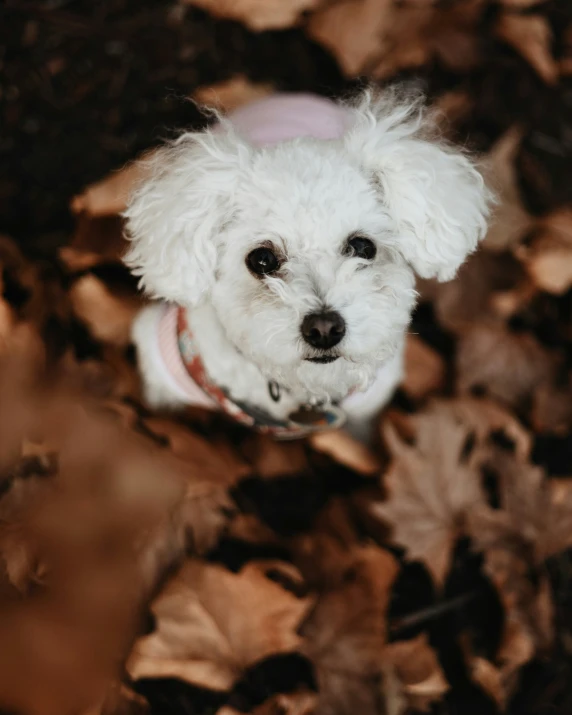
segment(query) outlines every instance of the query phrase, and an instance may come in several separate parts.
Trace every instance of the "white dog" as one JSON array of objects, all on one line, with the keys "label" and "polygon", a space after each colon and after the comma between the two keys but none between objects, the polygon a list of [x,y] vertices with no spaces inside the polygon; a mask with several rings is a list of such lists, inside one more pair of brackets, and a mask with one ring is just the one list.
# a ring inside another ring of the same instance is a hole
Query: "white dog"
[{"label": "white dog", "polygon": [[311,95],[276,95],[241,108],[206,132],[186,134],[154,155],[149,164],[150,176],[135,192],[125,214],[131,247],[125,259],[149,295],[161,300],[144,309],[136,321],[133,334],[148,401],[151,405],[176,407],[191,404],[227,411],[240,421],[286,438],[342,421],[342,409],[352,432],[366,438],[371,421],[391,396],[401,378],[404,338],[416,297],[414,275],[448,281],[485,234],[491,197],[474,165],[463,153],[428,135],[422,108],[417,100],[400,101],[392,92],[377,98],[367,91],[356,104],[339,104]]}]

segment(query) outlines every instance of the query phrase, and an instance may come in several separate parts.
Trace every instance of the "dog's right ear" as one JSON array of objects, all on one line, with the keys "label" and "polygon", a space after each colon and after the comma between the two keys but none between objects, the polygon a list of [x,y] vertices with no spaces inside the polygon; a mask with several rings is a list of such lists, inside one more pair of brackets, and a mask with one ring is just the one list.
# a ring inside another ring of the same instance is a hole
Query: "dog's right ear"
[{"label": "dog's right ear", "polygon": [[155,152],[145,162],[144,173],[146,177],[133,194],[123,215],[126,220],[126,235],[131,244],[124,261],[140,279],[140,285],[150,296],[188,306],[198,304],[207,296],[215,279],[220,229],[232,220],[232,194],[241,168],[249,161],[250,153],[249,147],[237,137],[228,125],[219,126],[213,131],[183,134],[177,141]]}]

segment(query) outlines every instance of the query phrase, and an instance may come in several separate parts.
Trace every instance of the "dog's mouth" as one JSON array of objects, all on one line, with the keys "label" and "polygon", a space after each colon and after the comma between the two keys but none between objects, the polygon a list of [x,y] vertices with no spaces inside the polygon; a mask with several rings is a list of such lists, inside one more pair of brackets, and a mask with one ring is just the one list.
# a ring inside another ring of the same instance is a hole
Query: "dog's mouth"
[{"label": "dog's mouth", "polygon": [[327,355],[323,356],[309,358],[306,358],[306,361],[319,364],[327,364],[332,363],[338,359],[340,355]]}]

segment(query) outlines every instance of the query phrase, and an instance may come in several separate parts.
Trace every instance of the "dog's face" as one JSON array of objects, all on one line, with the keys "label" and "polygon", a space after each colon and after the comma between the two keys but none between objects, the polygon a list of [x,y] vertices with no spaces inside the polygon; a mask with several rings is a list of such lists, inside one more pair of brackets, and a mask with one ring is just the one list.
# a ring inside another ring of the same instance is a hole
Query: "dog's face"
[{"label": "dog's face", "polygon": [[308,390],[346,393],[351,386],[368,381],[381,361],[391,356],[402,339],[414,300],[413,271],[391,246],[394,228],[374,185],[355,161],[342,152],[337,143],[303,140],[286,145],[279,145],[255,157],[247,175],[236,180],[230,222],[220,230],[216,275],[209,296],[231,341],[267,374],[285,385],[303,384]]},{"label": "dog's face", "polygon": [[251,148],[228,129],[203,135],[188,135],[154,159],[154,174],[137,193],[127,213],[128,229],[133,242],[128,260],[148,290],[156,296],[190,306],[209,300],[231,342],[267,375],[289,388],[303,387],[318,396],[343,397],[352,387],[365,388],[382,362],[392,356],[401,344],[414,302],[414,271],[425,277],[450,278],[484,233],[488,197],[479,175],[464,156],[417,137],[407,108],[397,106],[384,111],[365,102],[355,112],[355,126],[339,141],[300,139],[261,149]]}]

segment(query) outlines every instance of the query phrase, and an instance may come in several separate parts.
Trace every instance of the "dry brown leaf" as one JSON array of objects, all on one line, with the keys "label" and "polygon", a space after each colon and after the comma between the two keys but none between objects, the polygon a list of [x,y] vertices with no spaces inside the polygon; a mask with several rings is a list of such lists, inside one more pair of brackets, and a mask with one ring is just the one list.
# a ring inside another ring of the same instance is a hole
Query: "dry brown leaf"
[{"label": "dry brown leaf", "polygon": [[552,31],[547,18],[540,15],[530,14],[522,15],[511,13],[502,13],[495,28],[497,36],[515,49],[535,70],[546,83],[553,84],[557,81],[559,74],[558,64],[554,58],[551,51],[552,39]]},{"label": "dry brown leaf", "polygon": [[[545,559],[572,545],[572,494],[570,490],[560,491],[551,489],[541,470],[502,451],[492,465],[498,475],[501,509],[496,510],[481,505],[470,515],[469,530],[474,547],[484,553],[484,570],[496,587],[505,608],[506,620],[502,643],[497,658],[506,697],[514,686],[517,670],[539,650],[544,651],[551,647],[554,637],[553,606],[549,583],[542,566]],[[531,579],[531,572],[536,574],[536,580]]]},{"label": "dry brown leaf", "polygon": [[411,334],[407,336],[405,355],[405,375],[402,385],[409,396],[415,399],[420,399],[436,391],[443,386],[445,375],[445,363],[439,354],[425,342],[416,336]]},{"label": "dry brown leaf", "polygon": [[240,73],[228,80],[204,87],[200,87],[193,93],[193,97],[198,103],[225,113],[231,112],[246,104],[260,99],[272,93],[275,88],[269,83],[253,83]]},{"label": "dry brown leaf", "polygon": [[[371,55],[375,65],[371,73],[376,80],[383,80],[393,77],[398,71],[420,67],[430,59],[432,49],[431,44],[431,22],[436,13],[435,8],[429,3],[410,5],[393,3],[393,7],[387,9],[387,20],[379,27],[377,47],[372,47]],[[355,45],[359,45],[358,39]]]},{"label": "dry brown leaf", "polygon": [[572,492],[556,492],[551,489],[541,468],[522,461],[513,455],[503,452],[498,454],[492,465],[498,475],[502,509],[496,511],[482,505],[472,513],[470,521],[470,531],[476,547],[485,551],[493,546],[502,548],[504,544],[514,544],[516,539],[525,545],[533,564],[538,565],[551,556],[572,546]]},{"label": "dry brown leaf", "polygon": [[[312,604],[309,598],[299,599],[266,576],[265,569],[253,561],[245,565],[239,573],[235,574],[218,565],[204,563],[196,559],[188,559],[177,574],[172,578],[151,606],[157,624],[156,631],[138,640],[128,661],[127,668],[133,679],[148,677],[175,677],[195,685],[212,689],[225,690],[231,687],[248,667],[268,655],[296,650],[301,644],[301,639],[295,632]],[[278,561],[273,568],[280,569]]]},{"label": "dry brown leaf", "polygon": [[469,672],[472,679],[475,682],[492,698],[500,709],[504,709],[506,702],[506,694],[505,687],[502,680],[502,674],[498,667],[484,658],[477,656],[471,656],[469,659]]},{"label": "dry brown leaf", "polygon": [[[4,483],[0,503],[0,552],[11,576],[25,586],[17,600],[0,583],[0,703],[11,711],[43,715],[82,711],[101,699],[110,679],[119,675],[120,662],[136,632],[141,608],[158,575],[144,573],[144,554],[179,500],[183,488],[176,474],[153,446],[120,428],[117,422],[64,392],[39,389],[35,382],[21,385],[19,374],[8,373],[5,364],[0,371],[0,426],[2,458],[12,454],[12,482]],[[46,472],[37,457],[38,443],[46,442],[58,453],[51,472]],[[29,454],[30,436],[35,444],[31,455],[18,460],[23,444]],[[35,588],[28,592],[25,581],[34,582]],[[14,556],[20,563],[9,565]]]},{"label": "dry brown leaf", "polygon": [[515,127],[509,131],[498,140],[483,162],[483,169],[486,180],[495,193],[498,203],[494,210],[490,226],[483,244],[485,248],[496,251],[508,248],[518,243],[527,233],[534,224],[533,219],[523,205],[518,185],[515,161],[522,137],[522,131]]},{"label": "dry brown leaf", "polygon": [[75,231],[69,244],[60,248],[59,253],[60,258],[71,271],[81,271],[103,262],[119,262],[125,252],[127,245],[123,230],[123,220],[119,215],[101,216],[90,216],[85,211],[76,216]]},{"label": "dry brown leaf", "polygon": [[419,289],[424,299],[432,301],[434,311],[440,325],[451,332],[460,333],[472,327],[475,322],[504,323],[511,311],[507,310],[506,303],[509,296],[513,298],[512,313],[526,304],[528,296],[524,288],[525,272],[519,262],[510,253],[494,254],[484,251],[479,251],[462,266],[455,280],[441,284],[430,281],[420,281]]},{"label": "dry brown leaf", "polygon": [[476,441],[475,447],[482,453],[474,455],[479,462],[483,456],[488,456],[487,443],[494,433],[502,433],[512,444],[515,456],[524,460],[529,457],[532,441],[531,436],[518,420],[499,404],[489,399],[483,398],[463,397],[450,400],[435,400],[430,407],[430,414],[448,413],[463,425],[474,437]]},{"label": "dry brown leaf", "polygon": [[394,0],[342,0],[314,13],[310,18],[306,28],[309,35],[312,39],[322,44],[333,53],[346,76],[352,77],[367,71],[384,53],[384,38],[394,19]]},{"label": "dry brown leaf", "polygon": [[457,3],[444,4],[420,1],[422,2],[395,3],[391,17],[391,22],[386,25],[383,39],[381,59],[372,72],[372,76],[377,79],[389,79],[402,70],[410,70],[436,60],[441,64],[457,72],[467,72],[476,66],[482,57],[478,39],[477,25],[482,15],[483,0],[467,0],[461,4]]},{"label": "dry brown leaf", "polygon": [[125,210],[129,196],[138,183],[147,176],[148,168],[143,156],[140,160],[130,163],[99,181],[89,186],[80,194],[74,197],[71,202],[71,210],[77,214],[84,213],[91,217],[115,216],[121,213]]},{"label": "dry brown leaf", "polygon": [[415,710],[428,711],[432,702],[440,700],[450,687],[440,666],[434,649],[429,645],[426,634],[421,634],[410,640],[394,642],[386,646],[383,652],[383,657],[394,669],[400,685],[410,707]]},{"label": "dry brown leaf", "polygon": [[477,323],[460,337],[456,358],[457,388],[463,394],[476,389],[483,390],[486,394],[514,407],[521,407],[532,395],[537,388],[551,380],[556,366],[552,356],[532,335],[525,333],[514,333],[502,326],[481,325]]},{"label": "dry brown leaf", "polygon": [[180,473],[186,477],[184,494],[174,516],[175,525],[183,540],[198,553],[203,553],[213,546],[231,516],[233,505],[227,490],[250,472],[249,468],[232,449],[230,445],[222,443],[210,443],[187,427],[173,419],[154,417],[144,420],[145,428],[166,442]]},{"label": "dry brown leaf", "polygon": [[324,0],[183,0],[185,3],[199,7],[217,17],[235,20],[243,23],[250,29],[257,32],[287,28],[297,23],[302,13],[314,10]]},{"label": "dry brown leaf", "polygon": [[306,472],[309,467],[305,444],[302,440],[290,441],[278,441],[264,435],[253,433],[244,441],[241,449],[245,459],[250,465],[254,473],[263,478],[282,477],[289,474],[298,474]]},{"label": "dry brown leaf", "polygon": [[383,671],[382,652],[386,639],[386,614],[391,588],[398,571],[397,562],[391,554],[373,546],[355,548],[353,565],[346,570],[346,577],[332,589],[323,592],[300,632],[304,639],[302,650],[314,664],[317,674],[319,693],[318,712],[322,715],[331,715],[342,712],[353,712],[368,715],[378,713],[380,698],[386,698],[379,684]]},{"label": "dry brown leaf", "polygon": [[561,295],[567,292],[572,286],[572,245],[560,241],[553,236],[542,234],[530,246],[520,248],[518,254],[535,284],[539,289],[557,295]]},{"label": "dry brown leaf", "polygon": [[381,468],[381,463],[378,457],[364,444],[356,440],[344,430],[330,430],[316,433],[310,437],[310,443],[314,449],[327,454],[338,462],[357,472],[364,474],[376,474]]},{"label": "dry brown leaf", "polygon": [[96,339],[119,346],[127,346],[131,340],[131,326],[136,315],[142,306],[142,302],[138,297],[132,296],[119,297],[111,293],[102,281],[93,275],[87,274],[74,283],[69,293],[72,307],[77,316],[86,323],[91,333]]},{"label": "dry brown leaf", "polygon": [[539,222],[534,238],[529,244],[519,246],[515,253],[523,263],[536,286],[540,289],[556,295],[564,294],[572,285],[572,211],[564,210],[551,215]]},{"label": "dry brown leaf", "polygon": [[567,434],[572,429],[572,378],[564,385],[556,385],[550,384],[540,386],[535,392],[533,405],[531,413],[531,420],[536,432]]},{"label": "dry brown leaf", "polygon": [[316,588],[331,587],[343,579],[355,557],[355,551],[358,547],[359,541],[354,522],[350,513],[350,506],[347,501],[338,496],[330,499],[315,519],[311,531],[294,536],[288,543],[293,561],[304,575],[307,582]]},{"label": "dry brown leaf", "polygon": [[452,548],[463,531],[467,514],[484,500],[478,471],[474,467],[475,451],[468,455],[463,454],[472,436],[468,427],[459,422],[452,413],[444,410],[436,413],[430,412],[417,417],[417,440],[413,447],[403,442],[392,427],[386,423],[384,434],[392,455],[392,462],[383,482],[389,494],[387,501],[373,506],[372,511],[387,522],[393,529],[392,541],[407,549],[409,559],[423,561],[438,586],[442,586],[449,567]]}]

